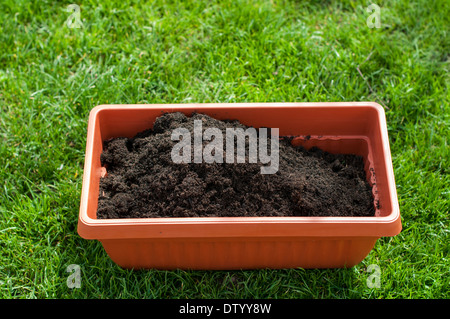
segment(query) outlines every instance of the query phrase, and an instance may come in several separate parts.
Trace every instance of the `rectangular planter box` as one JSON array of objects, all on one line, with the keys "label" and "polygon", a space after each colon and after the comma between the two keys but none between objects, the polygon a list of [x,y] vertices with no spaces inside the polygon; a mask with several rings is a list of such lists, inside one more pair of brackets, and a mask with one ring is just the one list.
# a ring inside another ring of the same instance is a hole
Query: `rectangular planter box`
[{"label": "rectangular planter box", "polygon": [[[78,234],[85,239],[99,240],[113,261],[124,268],[191,269],[211,269],[304,268],[331,268],[352,267],[364,259],[380,237],[397,235],[402,229],[392,165],[384,110],[380,105],[370,102],[341,102],[337,103],[252,103],[230,104],[173,104],[151,105],[103,105],[95,107],[90,114],[88,127],[86,153],[78,227]],[[374,191],[376,214],[372,217],[236,217],[97,219],[96,214],[99,191],[99,182],[102,172],[100,157],[105,139],[116,137],[130,137],[152,126],[155,119],[165,112],[182,112],[189,116],[193,112],[204,113],[218,119],[236,119],[247,126],[279,128],[280,136],[297,136],[292,143],[305,145],[306,149],[315,145],[331,153],[353,153],[363,156],[368,181],[374,186]]]}]

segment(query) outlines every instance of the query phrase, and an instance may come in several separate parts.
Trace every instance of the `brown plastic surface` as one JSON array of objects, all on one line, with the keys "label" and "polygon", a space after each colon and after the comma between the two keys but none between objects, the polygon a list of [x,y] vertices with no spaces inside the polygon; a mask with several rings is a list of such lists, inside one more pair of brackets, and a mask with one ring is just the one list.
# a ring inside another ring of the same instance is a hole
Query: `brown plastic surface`
[{"label": "brown plastic surface", "polygon": [[[379,237],[396,235],[402,230],[384,111],[380,105],[372,102],[340,102],[336,103],[248,103],[226,104],[173,104],[151,105],[103,105],[93,108],[89,118],[84,173],[78,227],[78,232],[82,238],[100,240],[113,261],[125,268],[192,269],[245,269],[268,268],[333,268],[354,266],[365,258]],[[332,153],[355,153],[363,156],[368,180],[373,185],[375,199],[377,203],[375,217],[223,217],[112,219],[97,220],[96,215],[100,177],[107,173],[99,162],[104,140],[121,136],[132,137],[137,133],[152,126],[155,119],[163,113],[180,111],[188,115],[194,112],[204,113],[219,119],[236,119],[249,126],[279,128],[279,135],[297,136],[292,142],[307,147],[317,146]]]}]

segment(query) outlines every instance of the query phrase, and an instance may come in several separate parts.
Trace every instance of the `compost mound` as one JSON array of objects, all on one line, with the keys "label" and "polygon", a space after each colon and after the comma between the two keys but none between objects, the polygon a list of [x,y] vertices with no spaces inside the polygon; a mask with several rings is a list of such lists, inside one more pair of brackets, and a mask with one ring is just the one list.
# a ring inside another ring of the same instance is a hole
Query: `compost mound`
[{"label": "compost mound", "polygon": [[[194,114],[188,117],[181,113],[166,113],[157,118],[152,129],[145,130],[132,138],[119,137],[104,141],[104,149],[101,155],[101,165],[107,168],[107,175],[100,179],[97,219],[118,218],[195,217],[310,216],[375,216],[374,201],[371,187],[366,180],[363,157],[351,154],[331,154],[316,147],[308,150],[300,146],[291,146],[291,138],[281,137],[279,143],[279,170],[273,174],[261,174],[261,167],[269,164],[247,162],[243,163],[205,163],[174,163],[171,156],[172,148],[179,142],[171,139],[172,131],[177,128],[186,128],[194,135],[194,120],[201,120],[203,130],[209,127],[218,128],[223,131],[225,137],[226,128],[238,128],[247,129],[248,127],[235,120],[223,121],[212,118],[204,114]],[[269,136],[266,143],[271,146]],[[193,137],[191,141],[194,150]]]}]

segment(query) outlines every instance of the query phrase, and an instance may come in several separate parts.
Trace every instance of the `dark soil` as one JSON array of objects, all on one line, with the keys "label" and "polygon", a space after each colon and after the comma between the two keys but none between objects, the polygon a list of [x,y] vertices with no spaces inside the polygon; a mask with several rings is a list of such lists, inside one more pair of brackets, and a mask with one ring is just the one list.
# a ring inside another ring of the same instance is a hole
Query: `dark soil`
[{"label": "dark soil", "polygon": [[132,138],[116,138],[104,142],[104,150],[101,156],[101,164],[107,168],[108,176],[101,178],[97,216],[101,219],[111,218],[243,216],[375,216],[374,201],[371,187],[366,180],[362,157],[350,154],[333,155],[316,148],[308,150],[290,145],[290,138],[281,138],[279,148],[279,168],[277,173],[263,175],[260,171],[261,163],[242,163],[236,164],[220,163],[199,163],[177,164],[171,160],[171,150],[178,141],[171,141],[172,130],[180,126],[190,130],[193,137],[193,119],[202,119],[203,130],[208,127],[216,127],[222,129],[225,135],[225,127],[235,127],[248,128],[237,121],[220,121],[203,114],[194,114],[191,118],[179,113],[168,113],[157,118],[153,128],[140,133]]}]

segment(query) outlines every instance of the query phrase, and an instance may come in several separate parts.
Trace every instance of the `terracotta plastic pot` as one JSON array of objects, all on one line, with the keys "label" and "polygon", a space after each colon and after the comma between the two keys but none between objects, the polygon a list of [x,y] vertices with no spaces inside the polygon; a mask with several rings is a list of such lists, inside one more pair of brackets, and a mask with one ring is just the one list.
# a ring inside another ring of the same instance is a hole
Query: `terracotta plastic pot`
[{"label": "terracotta plastic pot", "polygon": [[[402,230],[384,111],[380,105],[370,102],[341,102],[337,103],[277,103],[150,105],[103,105],[95,107],[90,114],[88,127],[86,153],[78,228],[79,235],[86,239],[99,240],[113,261],[124,268],[191,269],[230,269],[285,268],[337,268],[354,266],[366,257],[379,237],[394,236]],[[374,217],[236,217],[101,219],[96,218],[100,178],[103,173],[100,158],[104,141],[110,138],[123,136],[130,137],[152,126],[155,119],[165,112],[182,112],[188,115],[194,112],[207,114],[218,119],[236,119],[247,126],[279,128],[280,136],[298,136],[293,142],[308,147],[316,146],[333,153],[355,153],[363,156],[368,180],[373,186],[376,212]]]}]

